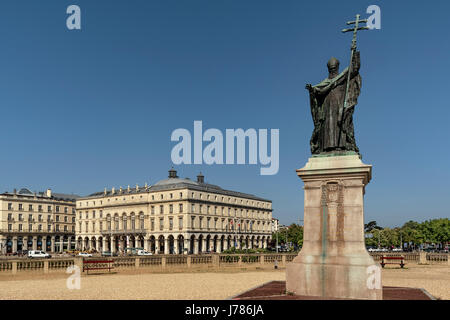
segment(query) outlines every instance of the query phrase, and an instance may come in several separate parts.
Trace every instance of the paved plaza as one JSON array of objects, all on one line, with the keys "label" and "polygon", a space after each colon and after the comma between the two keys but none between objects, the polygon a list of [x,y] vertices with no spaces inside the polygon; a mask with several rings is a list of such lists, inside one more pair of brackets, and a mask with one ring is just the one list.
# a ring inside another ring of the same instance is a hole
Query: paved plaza
[{"label": "paved plaza", "polygon": [[[285,269],[277,270],[246,271],[234,270],[217,272],[169,273],[147,273],[143,270],[132,270],[120,271],[116,274],[109,274],[81,276],[81,290],[69,290],[66,286],[67,275],[62,273],[44,274],[23,273],[13,276],[4,274],[0,276],[0,299],[85,299],[89,300],[106,299],[165,299],[169,300],[178,299],[225,299],[265,283],[276,280],[285,281]],[[450,299],[450,268],[446,266],[423,266],[410,264],[407,269],[384,269],[382,275],[383,286],[415,287],[423,288],[438,299]]]}]

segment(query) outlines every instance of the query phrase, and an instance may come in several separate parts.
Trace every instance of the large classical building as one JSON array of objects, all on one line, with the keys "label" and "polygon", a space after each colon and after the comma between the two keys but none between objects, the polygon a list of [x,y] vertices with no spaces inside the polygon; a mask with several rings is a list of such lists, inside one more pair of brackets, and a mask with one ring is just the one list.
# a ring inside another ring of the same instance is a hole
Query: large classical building
[{"label": "large classical building", "polygon": [[7,192],[0,194],[0,250],[1,254],[12,253],[23,250],[43,250],[53,252],[61,252],[75,247],[75,199],[79,196],[54,193],[49,189],[45,192],[32,193],[29,189],[23,188],[18,191],[14,189],[13,193]]},{"label": "large classical building", "polygon": [[220,252],[233,246],[239,248],[265,248],[271,237],[272,202],[252,195],[223,189],[216,185],[205,183],[203,175],[199,174],[196,181],[185,178],[179,178],[176,171],[172,169],[169,173],[169,177],[150,186],[149,185],[106,190],[76,200],[76,228],[77,248],[84,250],[126,252],[132,248],[143,248],[153,253],[168,254]]}]

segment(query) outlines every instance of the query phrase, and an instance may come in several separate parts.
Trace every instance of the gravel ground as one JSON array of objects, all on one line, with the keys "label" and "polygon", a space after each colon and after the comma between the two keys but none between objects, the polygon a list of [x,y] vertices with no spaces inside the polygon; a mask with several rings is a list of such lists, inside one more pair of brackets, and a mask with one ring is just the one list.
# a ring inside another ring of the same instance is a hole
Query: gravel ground
[{"label": "gravel ground", "polygon": [[[89,300],[104,299],[162,299],[166,300],[181,299],[224,299],[273,280],[285,280],[285,270],[235,271],[180,273],[149,273],[124,271],[111,275],[110,274],[81,276],[81,290],[70,290],[65,286],[68,275],[62,274],[37,275],[29,274],[22,274],[14,277],[2,275],[0,279],[0,299],[85,299]],[[385,286],[417,287],[424,288],[437,298],[450,300],[450,267],[444,266],[410,266],[406,269],[384,269],[382,275],[382,281]]]},{"label": "gravel ground", "polygon": [[407,269],[403,270],[399,268],[382,270],[382,284],[385,286],[412,287],[419,288],[423,288],[426,290],[437,299],[450,300],[450,267],[445,265],[441,266],[436,265],[432,266],[428,266],[410,265]]}]

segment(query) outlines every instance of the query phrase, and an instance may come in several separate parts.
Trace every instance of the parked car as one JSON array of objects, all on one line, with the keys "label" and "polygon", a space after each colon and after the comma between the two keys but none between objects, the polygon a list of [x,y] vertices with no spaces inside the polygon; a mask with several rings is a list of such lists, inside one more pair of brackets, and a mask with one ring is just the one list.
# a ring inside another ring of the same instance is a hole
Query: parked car
[{"label": "parked car", "polygon": [[145,250],[138,250],[137,253],[138,256],[145,256],[152,255],[152,253]]},{"label": "parked car", "polygon": [[78,256],[87,257],[92,257],[92,254],[87,252],[80,252],[79,251]]},{"label": "parked car", "polygon": [[31,250],[29,251],[28,252],[28,258],[51,258],[51,255],[43,251],[39,250]]}]

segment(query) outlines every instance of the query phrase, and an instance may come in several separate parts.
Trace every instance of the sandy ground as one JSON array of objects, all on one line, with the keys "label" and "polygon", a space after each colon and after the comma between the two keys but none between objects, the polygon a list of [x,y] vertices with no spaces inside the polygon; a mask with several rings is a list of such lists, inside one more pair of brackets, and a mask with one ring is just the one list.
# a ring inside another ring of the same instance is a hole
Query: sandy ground
[{"label": "sandy ground", "polygon": [[[285,280],[285,270],[276,270],[244,271],[234,270],[215,272],[171,273],[150,273],[122,271],[116,274],[90,275],[81,277],[81,289],[69,290],[66,285],[68,275],[62,274],[37,275],[29,274],[23,274],[12,277],[3,275],[0,278],[0,299],[86,299],[90,300],[103,299],[162,299],[166,300],[177,299],[225,299],[267,282],[275,280]],[[407,269],[384,269],[382,275],[382,281],[384,286],[396,286],[424,288],[437,298],[450,300],[450,266],[411,266]]]},{"label": "sandy ground", "polygon": [[444,265],[440,266],[438,265],[428,266],[410,265],[407,269],[403,270],[399,268],[391,269],[384,269],[382,272],[382,284],[385,286],[412,287],[419,288],[423,288],[436,298],[444,300],[450,300],[450,267]]}]

